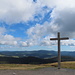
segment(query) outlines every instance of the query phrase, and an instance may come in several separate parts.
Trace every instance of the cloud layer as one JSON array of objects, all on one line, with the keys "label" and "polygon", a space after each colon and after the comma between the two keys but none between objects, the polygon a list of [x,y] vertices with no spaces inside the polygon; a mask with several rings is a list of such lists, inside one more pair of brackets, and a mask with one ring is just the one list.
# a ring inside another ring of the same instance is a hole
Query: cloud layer
[{"label": "cloud layer", "polygon": [[[53,8],[52,12],[50,13],[52,20],[51,22],[43,22],[45,23],[41,25],[37,24],[33,27],[31,27],[31,28],[27,30],[27,34],[33,38],[31,39],[39,40],[40,38],[40,42],[42,40],[41,44],[42,46],[42,44],[46,45],[50,45],[49,39],[49,37],[47,42],[47,40],[43,40],[41,39],[44,39],[49,36],[50,37],[54,37],[57,35],[54,35],[58,33],[56,32],[61,32],[61,37],[67,36],[67,37],[71,38],[75,38],[75,34],[74,36],[75,32],[75,20],[74,22],[75,17],[75,13],[74,8],[75,10],[75,3],[74,5],[75,1],[73,0],[64,0],[66,1],[60,0],[51,0],[53,1],[49,0],[43,0],[45,1],[41,0],[39,1],[48,7],[51,8]],[[64,44],[67,45],[65,43],[67,42],[68,44],[73,45],[75,44],[75,42],[72,42],[75,40],[71,40],[65,42],[64,40]]]},{"label": "cloud layer", "polygon": [[5,34],[7,30],[3,27],[0,27],[0,45],[14,45],[14,46],[18,45],[18,41],[21,40],[19,38],[15,38],[15,37],[11,35]]},{"label": "cloud layer", "polygon": [[41,3],[36,3],[32,0],[10,0],[4,1],[6,0],[0,0],[0,21],[6,22],[8,24],[18,23],[22,22],[26,22],[30,20],[33,20],[35,14],[38,13],[38,9],[39,11],[41,7],[40,4]]},{"label": "cloud layer", "polygon": [[[72,38],[72,40],[66,41],[67,42],[63,41],[61,42],[63,46],[64,45],[74,45],[75,47],[75,40],[73,40],[73,38],[75,38],[75,10],[74,11],[75,7],[75,1],[73,0],[64,0],[66,1],[60,0],[36,0],[36,2],[35,2],[32,0],[10,0],[4,1],[6,0],[0,0],[0,21],[3,22],[4,22],[9,25],[16,23],[25,22],[27,24],[28,21],[37,21],[38,19],[38,23],[31,27],[27,29],[26,34],[27,32],[28,38],[28,39],[24,41],[20,41],[20,40],[18,41],[14,36],[7,34],[6,33],[6,29],[4,27],[0,27],[0,44],[17,45],[19,41],[19,45],[22,46],[26,47],[36,45],[42,45],[44,46],[55,45],[56,41],[54,42],[50,41],[49,38],[52,37],[56,37],[57,32],[61,32],[61,37],[68,36],[70,38]],[[39,21],[41,21],[44,17],[46,13],[49,13],[46,11],[50,11],[51,10],[53,11],[47,15],[50,16],[51,20],[52,21],[44,21],[43,24],[40,24]],[[40,19],[35,18],[36,14],[37,15],[39,14],[41,15]],[[43,7],[45,7],[49,8],[45,11],[46,8]]]}]

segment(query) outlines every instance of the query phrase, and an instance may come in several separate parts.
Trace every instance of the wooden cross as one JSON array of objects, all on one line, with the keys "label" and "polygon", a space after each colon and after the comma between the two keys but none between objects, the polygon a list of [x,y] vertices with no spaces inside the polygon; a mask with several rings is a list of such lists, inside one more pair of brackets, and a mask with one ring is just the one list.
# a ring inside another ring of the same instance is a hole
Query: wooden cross
[{"label": "wooden cross", "polygon": [[62,38],[60,38],[60,32],[58,32],[58,37],[56,38],[50,38],[50,40],[58,40],[58,69],[62,68],[61,67],[61,59],[60,46],[60,40],[65,40],[70,39],[68,37]]}]

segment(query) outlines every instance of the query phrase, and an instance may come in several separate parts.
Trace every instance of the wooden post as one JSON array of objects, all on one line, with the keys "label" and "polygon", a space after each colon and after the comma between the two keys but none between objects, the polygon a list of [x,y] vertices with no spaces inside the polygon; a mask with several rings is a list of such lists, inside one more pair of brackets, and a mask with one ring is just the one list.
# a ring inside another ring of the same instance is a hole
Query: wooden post
[{"label": "wooden post", "polygon": [[60,44],[60,40],[65,40],[70,39],[68,37],[64,38],[60,38],[60,32],[58,32],[58,34],[57,38],[50,38],[50,40],[58,40],[58,69],[62,68],[61,67],[61,57]]},{"label": "wooden post", "polygon": [[60,61],[61,63],[61,58],[60,47],[60,33],[58,31],[58,68],[59,70],[61,66]]}]

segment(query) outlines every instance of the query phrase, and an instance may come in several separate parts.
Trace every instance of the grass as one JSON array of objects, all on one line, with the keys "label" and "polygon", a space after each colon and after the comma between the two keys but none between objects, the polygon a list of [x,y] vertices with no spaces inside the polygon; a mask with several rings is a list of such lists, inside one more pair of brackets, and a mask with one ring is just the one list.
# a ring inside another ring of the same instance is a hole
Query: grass
[{"label": "grass", "polygon": [[[17,70],[33,70],[46,67],[57,67],[59,65],[56,63],[50,63],[52,64],[48,63],[50,64],[42,64],[38,65],[26,64],[0,64],[0,69],[6,70],[4,69],[9,69],[12,70],[10,69],[14,70],[12,69]],[[66,68],[75,69],[75,61],[72,62],[72,61],[68,62],[61,62],[61,66],[62,68]]]},{"label": "grass", "polygon": [[[70,61],[66,62],[61,62],[61,68],[66,68],[75,69],[75,61]],[[51,63],[50,65],[54,67],[58,67],[58,63]]]},{"label": "grass", "polygon": [[4,57],[6,55],[0,55],[0,57]]},{"label": "grass", "polygon": [[11,71],[11,69],[24,70],[32,70],[45,67],[47,66],[43,65],[37,65],[25,64],[0,64],[0,69],[6,70],[4,69],[10,69]]},{"label": "grass", "polygon": [[19,58],[19,56],[13,56],[11,57],[18,58]]}]

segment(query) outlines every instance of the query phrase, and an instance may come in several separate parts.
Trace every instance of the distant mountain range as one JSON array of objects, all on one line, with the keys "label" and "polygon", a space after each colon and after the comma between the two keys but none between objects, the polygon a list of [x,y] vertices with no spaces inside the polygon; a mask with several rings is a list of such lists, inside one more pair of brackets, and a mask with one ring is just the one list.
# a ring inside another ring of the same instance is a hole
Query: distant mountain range
[{"label": "distant mountain range", "polygon": [[[0,51],[0,63],[2,64],[7,63],[5,64],[9,63],[12,64],[10,63],[21,64],[41,64],[50,63],[57,62],[58,61],[57,54],[59,54],[55,51],[54,51],[41,50],[37,51]],[[61,53],[62,58],[61,56],[62,61],[75,61],[75,52],[63,51]]]},{"label": "distant mountain range", "polygon": [[[43,50],[40,50],[36,51],[0,51],[0,57],[17,57],[15,58],[22,57],[27,57],[31,56],[41,58],[47,59],[48,58],[54,57],[58,55],[57,51],[53,51]],[[75,57],[75,51],[71,52],[72,51],[62,51],[61,54],[61,56],[66,56]]]}]

